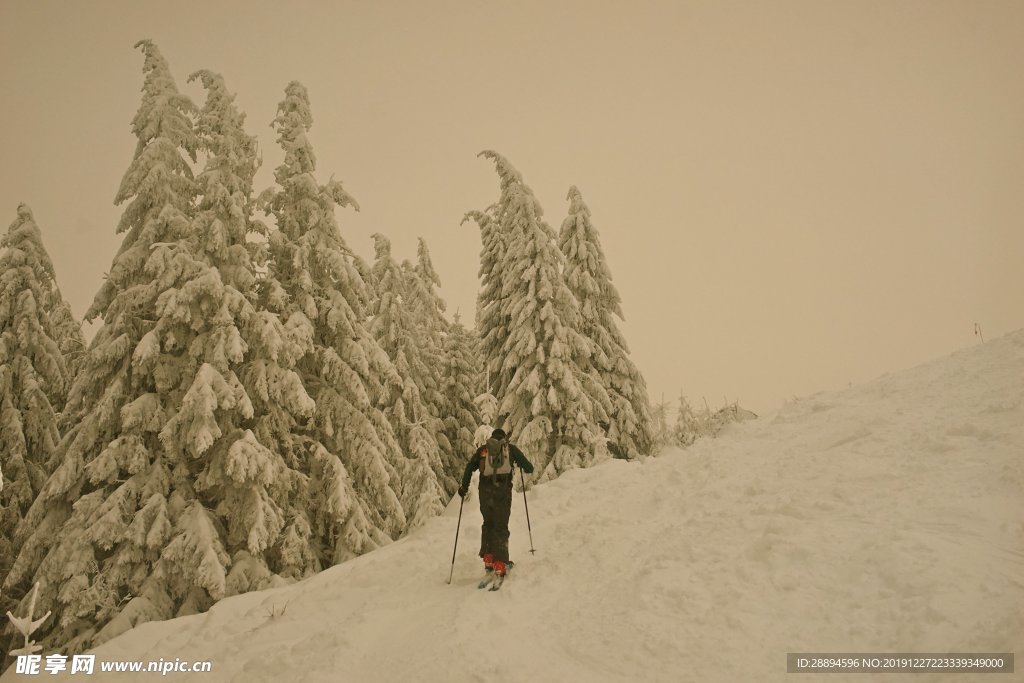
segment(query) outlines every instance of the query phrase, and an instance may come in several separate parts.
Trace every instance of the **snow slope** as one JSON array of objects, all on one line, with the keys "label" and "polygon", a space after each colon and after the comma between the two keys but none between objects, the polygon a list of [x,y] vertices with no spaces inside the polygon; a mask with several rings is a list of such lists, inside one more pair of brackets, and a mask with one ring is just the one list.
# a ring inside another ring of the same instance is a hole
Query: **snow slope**
[{"label": "snow slope", "polygon": [[[592,681],[785,681],[787,651],[1024,652],[1024,330],[849,390],[803,398],[758,421],[731,426],[721,437],[641,463],[611,461],[589,470],[572,472],[530,491],[529,507],[537,553],[531,557],[521,494],[514,499],[511,549],[519,565],[500,593],[475,590],[481,570],[476,556],[480,519],[475,496],[464,507],[453,585],[447,585],[459,501],[409,538],[288,587],[227,599],[205,614],[141,626],[97,649],[100,660],[212,660],[213,674],[168,674],[165,681]],[[829,675],[825,681],[904,680],[901,676]],[[969,675],[913,675],[915,681],[973,680]],[[1024,679],[1019,661],[1016,674],[993,676],[1000,681]],[[111,681],[131,681],[130,674],[107,674]],[[11,667],[2,681],[22,680]]]}]

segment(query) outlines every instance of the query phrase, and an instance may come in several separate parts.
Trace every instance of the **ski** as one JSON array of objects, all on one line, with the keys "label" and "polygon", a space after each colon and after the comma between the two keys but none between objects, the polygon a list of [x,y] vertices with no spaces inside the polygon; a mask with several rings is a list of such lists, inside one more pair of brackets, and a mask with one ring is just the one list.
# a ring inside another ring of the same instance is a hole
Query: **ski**
[{"label": "ski", "polygon": [[513,562],[509,561],[506,565],[505,575],[496,575],[490,584],[489,591],[496,591],[500,589],[508,574],[514,566]]},{"label": "ski", "polygon": [[482,580],[478,584],[478,589],[484,589],[496,578],[496,574],[493,572],[488,572]]}]

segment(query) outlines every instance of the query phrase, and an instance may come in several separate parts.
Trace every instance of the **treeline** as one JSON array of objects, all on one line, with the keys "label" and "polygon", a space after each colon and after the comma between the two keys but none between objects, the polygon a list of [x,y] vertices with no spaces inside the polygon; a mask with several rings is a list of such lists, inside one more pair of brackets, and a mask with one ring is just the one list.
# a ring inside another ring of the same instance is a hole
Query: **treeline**
[{"label": "treeline", "polygon": [[675,407],[663,399],[652,407],[652,437],[656,448],[673,447],[686,448],[702,438],[715,438],[728,424],[756,419],[756,414],[741,407],[738,402],[728,403],[713,411],[705,400],[703,408],[695,409],[685,397],[682,393]]},{"label": "treeline", "polygon": [[308,92],[298,81],[289,84],[272,123],[285,159],[274,171],[275,186],[257,193],[253,182],[260,163],[256,144],[221,75],[203,70],[190,75],[207,93],[201,106],[179,91],[168,65],[153,42],[138,43],[145,58],[142,102],[131,124],[139,143],[114,200],[125,207],[116,231],[125,237],[85,318],[102,321],[88,348],[61,292],[30,208],[20,205],[0,251],[0,579],[0,610],[24,611],[35,583],[37,613],[53,613],[36,633],[47,651],[83,652],[143,622],[203,611],[226,596],[296,580],[390,542],[440,512],[453,494],[481,422],[504,427],[538,464],[537,480],[611,456],[638,457],[653,446],[646,389],[613,319],[623,312],[588,211],[578,190],[569,190],[569,214],[556,236],[518,171],[494,152],[501,197],[492,207],[468,214],[482,229],[481,289],[474,329],[447,318],[427,244],[420,239],[415,262],[396,262],[387,236],[375,234],[375,259],[369,264],[347,246],[336,221],[335,208],[360,208],[339,181],[320,182],[309,134],[313,122]]}]

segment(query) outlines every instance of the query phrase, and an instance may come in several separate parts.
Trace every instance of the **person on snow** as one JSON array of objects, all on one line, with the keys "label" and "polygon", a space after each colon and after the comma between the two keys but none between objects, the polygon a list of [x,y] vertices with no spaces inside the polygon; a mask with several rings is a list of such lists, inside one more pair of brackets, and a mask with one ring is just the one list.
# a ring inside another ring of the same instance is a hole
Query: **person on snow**
[{"label": "person on snow", "polygon": [[511,564],[508,555],[509,523],[513,485],[513,472],[516,465],[528,474],[534,471],[533,466],[515,445],[510,444],[503,429],[495,429],[488,441],[477,449],[467,464],[458,494],[462,497],[466,495],[474,471],[480,469],[479,490],[480,507],[483,519],[480,555],[483,559],[486,571],[503,577]]}]

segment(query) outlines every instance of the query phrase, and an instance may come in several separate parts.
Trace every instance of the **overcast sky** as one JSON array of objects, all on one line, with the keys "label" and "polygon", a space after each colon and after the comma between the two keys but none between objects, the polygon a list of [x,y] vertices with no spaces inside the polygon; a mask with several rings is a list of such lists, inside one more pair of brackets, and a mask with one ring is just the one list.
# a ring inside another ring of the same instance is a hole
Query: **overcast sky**
[{"label": "overcast sky", "polygon": [[185,79],[201,67],[222,73],[260,141],[264,160],[256,189],[271,186],[273,168],[282,158],[269,125],[289,80],[301,80],[310,91],[315,122],[311,134],[322,182],[335,175],[363,209],[338,211],[339,225],[349,245],[370,259],[374,231],[389,235],[397,258],[414,258],[417,235],[427,239],[450,309],[471,324],[478,287],[479,231],[461,217],[496,200],[499,185],[491,163],[476,156],[483,149],[497,149],[523,173],[556,232],[567,211],[566,191],[575,183],[591,209],[626,314],[623,330],[655,401],[684,393],[695,403],[735,400],[762,414],[797,396],[871,379],[975,343],[975,322],[988,339],[1024,327],[1024,1],[708,1],[369,2],[192,2],[0,0],[0,75],[4,102],[0,138],[0,224],[9,225],[21,200],[32,205],[66,297],[82,316],[121,242],[114,229],[122,209],[111,203],[135,147],[129,124],[139,104],[143,56],[131,46],[142,37],[155,40],[170,64],[180,88],[201,103],[202,90]]}]

